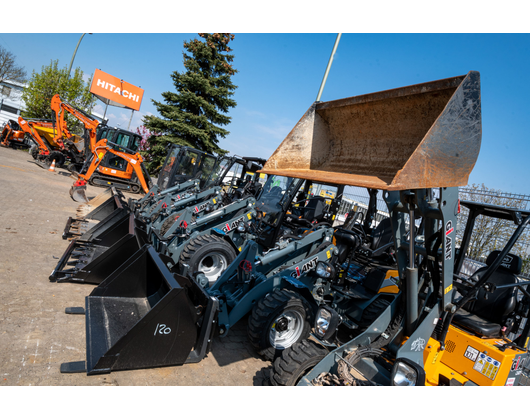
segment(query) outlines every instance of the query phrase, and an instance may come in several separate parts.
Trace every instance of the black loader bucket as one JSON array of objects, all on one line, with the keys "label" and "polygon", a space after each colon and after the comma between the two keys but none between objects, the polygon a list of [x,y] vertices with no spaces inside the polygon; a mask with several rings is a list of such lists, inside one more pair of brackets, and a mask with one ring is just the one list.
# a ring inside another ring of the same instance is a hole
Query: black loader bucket
[{"label": "black loader bucket", "polygon": [[107,229],[102,232],[97,232],[97,241],[85,242],[78,239],[73,239],[49,277],[50,281],[65,282],[76,282],[98,284],[119,266],[145,243],[144,235],[136,235],[134,215],[132,213],[117,223],[112,225],[112,229]]},{"label": "black loader bucket", "polygon": [[81,217],[88,216],[88,214],[92,212],[100,206],[105,203],[110,199],[117,196],[122,198],[121,192],[114,187],[111,187],[106,189],[106,190],[84,204],[80,205],[78,208],[78,216]]},{"label": "black loader bucket", "polygon": [[479,73],[472,71],[466,75],[364,95],[326,102],[314,103],[268,160],[260,172],[271,174],[386,190],[397,190],[446,187],[467,185],[469,175],[477,159],[481,142],[481,106]]},{"label": "black loader bucket", "polygon": [[[86,362],[65,363],[61,365],[61,373],[72,373],[86,371],[88,375],[107,373],[113,371],[170,366],[200,361],[209,352],[210,344],[214,330],[213,326],[218,312],[218,301],[214,298],[210,297],[198,286],[187,278],[170,272],[167,267],[168,257],[158,255],[151,246],[145,245],[127,260],[121,269],[110,275],[87,297],[85,302],[86,328]],[[80,313],[79,308],[70,308],[66,313]]]},{"label": "black loader bucket", "polygon": [[122,196],[112,187],[110,196],[105,201],[101,202],[88,213],[85,212],[86,208],[78,208],[76,219],[69,216],[62,236],[64,240],[71,237],[77,237],[83,241],[92,241],[96,239],[99,234],[109,229],[113,229],[115,224],[119,223],[126,219],[129,213],[129,209]]}]

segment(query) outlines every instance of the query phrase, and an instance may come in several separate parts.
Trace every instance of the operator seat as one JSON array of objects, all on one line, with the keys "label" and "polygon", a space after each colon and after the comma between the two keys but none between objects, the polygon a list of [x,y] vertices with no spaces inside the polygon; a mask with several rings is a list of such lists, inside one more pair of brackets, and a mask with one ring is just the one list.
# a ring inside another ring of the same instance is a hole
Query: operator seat
[{"label": "operator seat", "polygon": [[388,244],[393,241],[393,233],[391,224],[391,220],[388,216],[379,222],[379,223],[373,230],[371,235],[372,237],[372,242],[370,248],[374,251],[383,246]]},{"label": "operator seat", "polygon": [[[497,338],[501,337],[501,329],[504,327],[508,317],[515,309],[517,304],[517,288],[507,288],[497,289],[491,293],[482,288],[477,291],[476,300],[466,303],[455,315],[453,319],[453,323],[482,337],[491,338]],[[498,286],[502,285],[518,283],[517,275],[521,273],[522,265],[522,258],[512,254],[508,254],[499,267],[491,276],[488,281]],[[486,261],[486,267],[483,267],[476,271],[479,278],[485,273],[487,269],[494,261],[501,251],[496,250],[489,255]]]},{"label": "operator seat", "polygon": [[315,220],[319,221],[324,215],[324,210],[326,205],[324,197],[317,196],[309,199],[306,206],[302,209],[303,213],[302,217],[307,220],[311,222]]}]

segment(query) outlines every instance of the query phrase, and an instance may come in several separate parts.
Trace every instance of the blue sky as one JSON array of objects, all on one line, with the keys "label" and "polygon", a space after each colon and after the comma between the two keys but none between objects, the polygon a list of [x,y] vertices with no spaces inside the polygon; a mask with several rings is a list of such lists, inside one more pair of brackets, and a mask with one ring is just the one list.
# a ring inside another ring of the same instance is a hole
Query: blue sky
[{"label": "blue sky", "polygon": [[[527,77],[530,73],[530,34],[483,34],[353,33],[344,31],[322,97],[323,101],[337,99],[465,74],[472,69],[481,72],[483,134],[480,154],[469,183],[484,183],[487,187],[501,189],[508,192],[530,194],[530,187],[526,170],[529,147],[528,123],[530,88]],[[237,87],[234,98],[239,105],[229,113],[233,122],[226,128],[231,132],[227,138],[220,141],[220,146],[235,154],[269,157],[315,99],[336,37],[336,33],[252,33],[234,31],[236,36],[233,42],[234,66],[239,72],[232,78]],[[161,100],[161,92],[174,89],[170,77],[171,72],[183,70],[182,60],[183,42],[197,36],[197,33],[145,33],[139,34],[105,33],[102,26],[99,32],[84,37],[75,58],[74,67],[81,67],[88,77],[97,68],[143,88],[145,92],[140,112],[135,113],[131,128],[140,125],[142,114],[158,114],[150,99]],[[60,66],[68,66],[81,33],[0,33],[0,44],[15,54],[18,60],[28,71],[39,70],[52,59],[59,59]],[[110,107],[107,112],[111,124],[126,128],[131,114],[129,110]],[[99,101],[95,111],[103,113],[103,106]]]}]

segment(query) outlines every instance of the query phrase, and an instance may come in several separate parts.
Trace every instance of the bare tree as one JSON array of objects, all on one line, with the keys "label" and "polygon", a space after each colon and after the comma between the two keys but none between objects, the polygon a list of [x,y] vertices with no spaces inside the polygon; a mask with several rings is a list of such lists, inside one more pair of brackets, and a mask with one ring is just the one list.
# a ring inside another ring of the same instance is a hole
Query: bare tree
[{"label": "bare tree", "polygon": [[[468,256],[472,259],[484,262],[487,255],[496,249],[498,250],[503,248],[517,227],[514,222],[510,221],[492,218],[481,215],[477,217],[468,250]],[[520,209],[525,211],[528,201],[524,196],[511,196],[498,190],[488,188],[483,184],[480,186],[474,184],[460,190],[459,199],[466,200]],[[516,243],[511,252],[520,256],[523,260],[523,271],[526,272],[530,267],[530,255],[527,253],[530,246],[530,231],[527,227]],[[461,212],[458,216],[459,226],[457,233],[457,244],[461,242],[464,229],[468,214],[468,210],[462,206]]]},{"label": "bare tree", "polygon": [[0,82],[8,80],[23,83],[26,79],[26,71],[22,66],[18,66],[15,61],[16,57],[13,53],[0,46]]}]

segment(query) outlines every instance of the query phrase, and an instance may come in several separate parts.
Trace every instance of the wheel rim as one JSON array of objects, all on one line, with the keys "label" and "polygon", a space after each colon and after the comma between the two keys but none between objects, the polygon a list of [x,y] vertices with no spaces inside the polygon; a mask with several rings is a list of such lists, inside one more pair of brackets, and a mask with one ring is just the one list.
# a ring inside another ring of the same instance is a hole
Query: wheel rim
[{"label": "wheel rim", "polygon": [[226,268],[228,264],[225,256],[218,254],[210,254],[201,259],[198,266],[198,271],[203,272],[210,282],[215,281]]},{"label": "wheel rim", "polygon": [[302,316],[299,312],[289,310],[284,312],[274,320],[274,321],[269,332],[269,337],[270,343],[274,348],[282,350],[290,347],[298,341],[302,333],[304,325],[304,320]]}]

